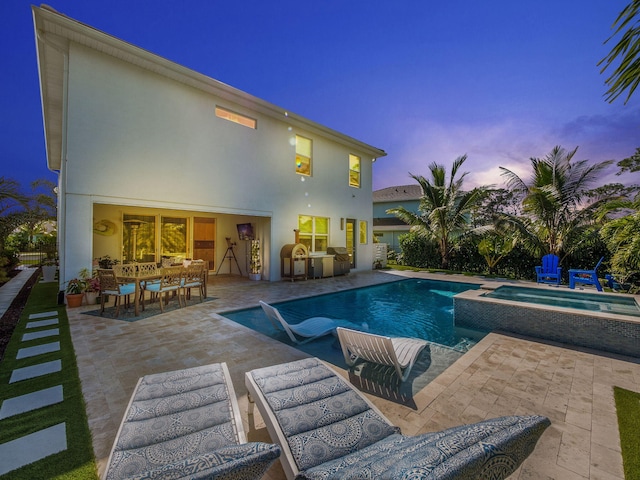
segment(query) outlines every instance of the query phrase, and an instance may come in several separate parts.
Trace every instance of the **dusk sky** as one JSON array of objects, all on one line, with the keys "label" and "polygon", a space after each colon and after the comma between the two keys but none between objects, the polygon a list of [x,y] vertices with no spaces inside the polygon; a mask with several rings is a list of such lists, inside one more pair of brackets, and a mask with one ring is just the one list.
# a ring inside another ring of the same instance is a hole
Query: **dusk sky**
[{"label": "dusk sky", "polygon": [[[612,32],[611,25],[630,0],[543,0],[524,2],[511,0],[387,1],[333,0],[311,1],[216,1],[52,0],[49,4],[64,15],[388,152],[374,164],[374,189],[414,183],[408,172],[428,176],[428,165],[435,161],[449,167],[455,158],[466,153],[469,158],[463,169],[470,172],[464,185],[504,184],[498,166],[509,168],[528,178],[530,157],[543,157],[557,144],[569,149],[579,146],[576,160],[619,160],[631,156],[640,145],[640,91],[625,106],[621,97],[612,104],[605,102],[605,78],[597,64],[615,43],[603,44]],[[25,187],[38,177],[56,181],[56,174],[47,171],[32,17],[29,0],[1,0],[0,5],[0,92],[0,136],[1,176],[16,179]],[[640,183],[640,174],[618,177],[611,173],[600,182]]]}]

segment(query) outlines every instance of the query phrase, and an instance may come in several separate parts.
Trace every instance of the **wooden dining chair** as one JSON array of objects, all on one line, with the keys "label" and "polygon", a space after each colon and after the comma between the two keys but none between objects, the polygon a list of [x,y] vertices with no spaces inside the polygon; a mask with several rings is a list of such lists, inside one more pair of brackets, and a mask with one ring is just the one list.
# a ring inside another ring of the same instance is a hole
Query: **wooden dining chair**
[{"label": "wooden dining chair", "polygon": [[152,296],[159,296],[161,312],[164,312],[162,294],[165,294],[165,300],[168,304],[168,294],[171,292],[176,292],[180,306],[182,306],[182,299],[180,293],[182,286],[181,284],[183,276],[183,268],[179,266],[177,267],[162,268],[162,275],[160,282],[147,285],[145,290],[151,292]]},{"label": "wooden dining chair", "polygon": [[188,298],[191,299],[191,290],[194,288],[198,288],[201,303],[204,301],[205,295],[203,280],[203,274],[204,264],[192,263],[187,267],[183,268],[183,278],[181,283],[185,306]]},{"label": "wooden dining chair", "polygon": [[130,301],[130,295],[135,293],[135,284],[121,284],[118,280],[115,271],[110,269],[97,269],[100,285],[100,291],[101,315],[104,313],[105,301],[108,296],[115,296],[114,305],[116,309],[115,316],[118,317],[121,303],[121,301],[124,297],[125,308],[128,308]]}]

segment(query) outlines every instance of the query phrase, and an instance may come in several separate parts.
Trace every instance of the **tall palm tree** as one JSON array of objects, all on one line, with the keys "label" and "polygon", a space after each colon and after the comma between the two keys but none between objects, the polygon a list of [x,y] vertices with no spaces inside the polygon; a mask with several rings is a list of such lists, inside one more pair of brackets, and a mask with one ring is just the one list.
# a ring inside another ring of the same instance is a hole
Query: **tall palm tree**
[{"label": "tall palm tree", "polygon": [[441,258],[441,265],[442,269],[448,269],[453,250],[456,240],[469,231],[470,215],[472,210],[480,200],[486,191],[486,187],[478,187],[466,192],[462,188],[464,179],[469,172],[464,172],[457,178],[459,170],[468,157],[464,155],[457,158],[452,165],[450,177],[447,182],[445,167],[434,162],[428,166],[432,177],[428,179],[420,175],[408,174],[420,184],[423,193],[420,200],[419,213],[412,212],[403,207],[399,207],[387,210],[387,213],[393,214],[411,226],[413,231],[437,242]]},{"label": "tall palm tree", "polygon": [[522,199],[524,217],[504,215],[505,219],[518,230],[531,250],[539,254],[545,253],[566,254],[579,247],[579,241],[594,223],[594,209],[600,201],[588,197],[589,186],[612,161],[590,164],[585,160],[572,162],[578,148],[567,152],[564,148],[557,146],[543,158],[531,158],[532,176],[528,183],[508,168],[500,167],[507,180],[507,187]]}]

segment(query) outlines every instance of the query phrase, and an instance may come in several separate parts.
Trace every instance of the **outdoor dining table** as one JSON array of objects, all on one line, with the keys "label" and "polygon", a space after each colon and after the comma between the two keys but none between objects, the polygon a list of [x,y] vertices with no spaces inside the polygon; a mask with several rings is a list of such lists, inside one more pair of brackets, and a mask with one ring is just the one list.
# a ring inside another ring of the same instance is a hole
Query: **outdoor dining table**
[{"label": "outdoor dining table", "polygon": [[158,280],[162,278],[163,274],[161,269],[158,269],[156,273],[150,273],[136,272],[135,274],[127,275],[118,275],[117,278],[119,282],[125,283],[129,283],[133,282],[135,285],[134,312],[135,316],[139,316],[140,294],[142,287],[142,283],[149,281]]}]

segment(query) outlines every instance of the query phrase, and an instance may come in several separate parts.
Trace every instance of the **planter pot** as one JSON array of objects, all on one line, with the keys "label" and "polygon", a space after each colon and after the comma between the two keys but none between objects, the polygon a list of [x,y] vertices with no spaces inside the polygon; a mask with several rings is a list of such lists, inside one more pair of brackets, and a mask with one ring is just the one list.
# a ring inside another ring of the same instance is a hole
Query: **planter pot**
[{"label": "planter pot", "polygon": [[97,303],[98,293],[93,291],[91,292],[85,292],[86,304],[89,305],[94,305]]},{"label": "planter pot", "polygon": [[255,274],[253,273],[249,273],[249,279],[254,281],[258,281],[261,280],[261,274],[259,273]]},{"label": "planter pot", "polygon": [[80,293],[78,294],[67,294],[66,297],[67,306],[70,308],[74,308],[79,307],[83,304],[82,303],[84,297],[84,293]]},{"label": "planter pot", "polygon": [[57,265],[44,265],[43,267],[42,265],[43,282],[54,282],[57,269]]}]

